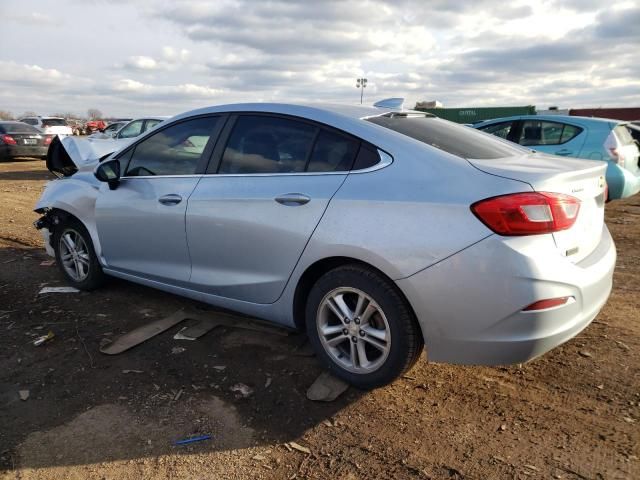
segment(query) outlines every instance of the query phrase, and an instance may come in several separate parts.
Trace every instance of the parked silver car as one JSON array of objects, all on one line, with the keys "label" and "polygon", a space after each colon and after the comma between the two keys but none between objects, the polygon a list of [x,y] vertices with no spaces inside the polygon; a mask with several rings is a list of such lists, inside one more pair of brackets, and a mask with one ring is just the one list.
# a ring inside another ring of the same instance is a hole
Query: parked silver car
[{"label": "parked silver car", "polygon": [[46,164],[61,179],[50,182],[36,206],[46,246],[70,284],[84,290],[96,289],[107,274],[307,331],[318,356],[332,372],[360,388],[385,385],[414,365],[425,343],[429,360],[470,364],[501,364],[527,361],[570,339],[589,324],[609,297],[616,255],[614,244],[604,223],[605,163],[546,156],[471,129],[423,113],[372,107],[271,104],[237,104],[200,109],[177,116],[106,157],[74,139],[54,140]]}]

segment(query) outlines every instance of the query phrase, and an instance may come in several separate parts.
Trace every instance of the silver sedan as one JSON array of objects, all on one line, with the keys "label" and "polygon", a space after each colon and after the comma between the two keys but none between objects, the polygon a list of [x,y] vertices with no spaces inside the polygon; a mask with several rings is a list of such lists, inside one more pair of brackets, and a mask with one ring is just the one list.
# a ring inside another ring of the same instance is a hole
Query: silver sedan
[{"label": "silver sedan", "polygon": [[423,113],[387,108],[326,105],[238,104],[205,108],[176,116],[111,155],[75,139],[54,140],[46,165],[61,178],[50,183],[35,207],[46,245],[69,284],[84,290],[96,289],[110,275],[293,327],[305,329],[321,361],[337,376],[359,387],[372,388],[391,382],[417,362],[425,344],[429,360],[469,364],[503,364],[527,361],[572,338],[592,321],[609,297],[616,255],[614,244],[604,222],[605,164],[542,155],[468,128]]}]

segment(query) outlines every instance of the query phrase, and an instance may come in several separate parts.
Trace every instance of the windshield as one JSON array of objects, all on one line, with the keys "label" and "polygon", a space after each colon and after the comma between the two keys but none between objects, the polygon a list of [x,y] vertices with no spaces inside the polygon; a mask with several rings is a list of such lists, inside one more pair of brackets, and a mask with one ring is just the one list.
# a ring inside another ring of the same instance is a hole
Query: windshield
[{"label": "windshield", "polygon": [[0,125],[0,133],[31,133],[38,134],[41,132],[32,126],[24,123],[4,123]]},{"label": "windshield", "polygon": [[633,143],[633,138],[631,134],[627,128],[623,125],[619,125],[614,128],[615,134],[619,141],[621,145],[627,145]]},{"label": "windshield", "polygon": [[42,119],[42,122],[43,126],[47,127],[54,126],[67,126],[67,122],[63,119],[53,118],[55,119]]},{"label": "windshield", "polygon": [[368,118],[367,120],[378,125],[388,128],[451,154],[467,159],[494,159],[514,156],[529,152],[530,151],[514,144],[512,145],[495,137],[478,131],[470,127],[460,125],[431,116],[427,116],[408,114],[394,114],[386,115]]}]

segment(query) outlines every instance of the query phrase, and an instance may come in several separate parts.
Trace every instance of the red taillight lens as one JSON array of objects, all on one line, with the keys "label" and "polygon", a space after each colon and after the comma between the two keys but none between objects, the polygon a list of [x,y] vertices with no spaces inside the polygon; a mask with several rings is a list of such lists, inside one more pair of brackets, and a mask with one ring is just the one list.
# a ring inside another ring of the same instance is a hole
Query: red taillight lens
[{"label": "red taillight lens", "polygon": [[571,196],[557,193],[541,192],[529,192],[504,195],[487,199],[477,202],[471,206],[472,212],[489,228],[500,235],[509,236],[529,235],[549,233],[569,229],[576,221],[580,206],[580,200]]},{"label": "red taillight lens", "polygon": [[46,136],[44,140],[44,145],[46,146],[51,144],[53,136]]},{"label": "red taillight lens", "polygon": [[4,134],[6,135],[1,135],[0,138],[5,144],[10,145],[16,145],[17,143],[15,139],[12,136],[8,135]]},{"label": "red taillight lens", "polygon": [[556,298],[548,299],[538,301],[534,303],[523,309],[523,311],[529,311],[542,310],[551,308],[563,305],[567,303],[571,297],[560,297]]}]

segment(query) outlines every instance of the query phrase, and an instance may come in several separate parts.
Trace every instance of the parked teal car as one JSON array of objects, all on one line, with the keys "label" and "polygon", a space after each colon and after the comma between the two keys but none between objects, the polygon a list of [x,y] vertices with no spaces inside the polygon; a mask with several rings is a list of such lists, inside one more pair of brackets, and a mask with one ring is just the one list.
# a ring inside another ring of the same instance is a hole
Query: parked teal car
[{"label": "parked teal car", "polygon": [[640,154],[637,145],[626,127],[626,122],[610,119],[557,115],[524,115],[490,120],[474,124],[475,128],[544,153],[582,158],[589,160],[604,160],[608,162],[606,177],[609,190],[609,200],[629,197],[640,191],[640,169],[639,160]]}]

